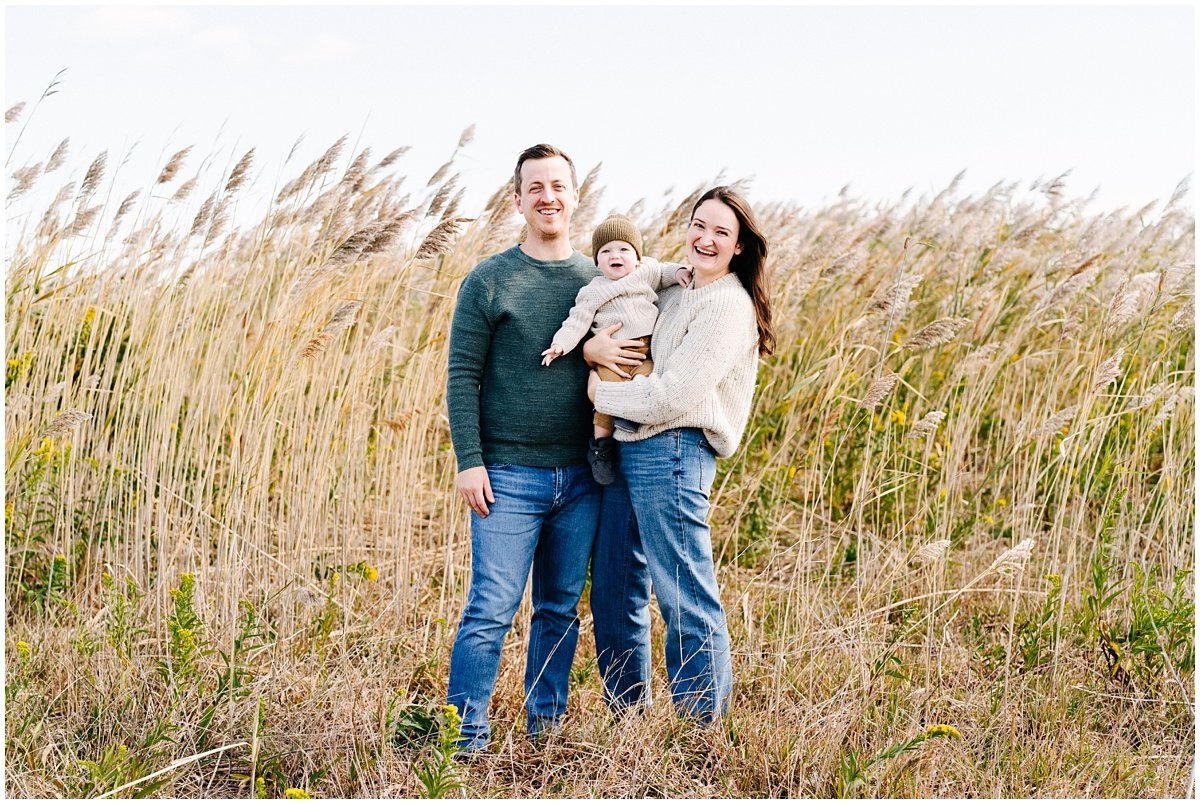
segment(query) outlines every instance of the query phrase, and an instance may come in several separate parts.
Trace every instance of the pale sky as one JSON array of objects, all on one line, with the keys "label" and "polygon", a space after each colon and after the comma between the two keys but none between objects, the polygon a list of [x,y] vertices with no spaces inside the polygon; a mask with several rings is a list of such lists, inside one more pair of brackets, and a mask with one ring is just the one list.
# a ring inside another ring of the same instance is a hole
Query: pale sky
[{"label": "pale sky", "polygon": [[[1191,7],[906,7],[366,6],[9,6],[5,16],[5,108],[28,101],[20,120],[6,125],[6,172],[46,159],[62,137],[71,137],[72,159],[63,173],[79,174],[102,149],[119,169],[115,194],[149,185],[171,151],[195,144],[187,176],[209,155],[215,167],[192,200],[197,205],[227,166],[255,145],[257,178],[249,195],[264,200],[344,133],[351,137],[343,163],[368,144],[377,159],[401,144],[413,147],[398,166],[420,186],[449,157],[462,130],[475,123],[476,138],[460,158],[468,215],[505,179],[521,148],[546,140],[570,152],[582,173],[602,160],[603,208],[623,208],[644,195],[653,211],[671,187],[676,198],[723,172],[726,180],[753,177],[749,198],[821,205],[849,184],[852,195],[882,200],[937,192],[965,167],[964,189],[978,193],[1000,180],[1029,182],[1069,171],[1067,195],[1084,196],[1099,188],[1093,211],[1165,200],[1194,166],[1195,12]],[[65,67],[57,93],[32,109],[43,89]],[[284,157],[303,134],[294,162],[281,169]]]}]

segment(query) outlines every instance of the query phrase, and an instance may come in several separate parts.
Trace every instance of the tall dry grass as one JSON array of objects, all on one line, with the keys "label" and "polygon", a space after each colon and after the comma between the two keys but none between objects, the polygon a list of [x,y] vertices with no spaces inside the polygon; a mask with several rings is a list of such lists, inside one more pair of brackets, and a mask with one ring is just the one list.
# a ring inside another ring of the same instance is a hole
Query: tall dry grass
[{"label": "tall dry grass", "polygon": [[[1035,201],[1018,201],[1015,184],[968,196],[952,185],[934,197],[877,204],[845,196],[821,210],[757,203],[771,246],[771,287],[780,351],[762,364],[752,419],[738,455],[722,463],[714,495],[714,548],[734,645],[735,697],[725,728],[705,729],[674,719],[661,683],[651,712],[613,721],[602,705],[586,609],[564,734],[536,747],[523,741],[521,676],[528,609],[517,615],[494,700],[495,751],[468,766],[443,762],[451,791],[497,796],[1176,796],[1191,793],[1194,734],[1193,218],[1179,194],[1160,208],[1095,215],[1050,180]],[[169,156],[151,187],[119,194],[103,153],[72,175],[57,175],[69,146],[12,172],[6,289],[6,761],[8,795],[281,795],[288,787],[343,797],[428,794],[418,773],[431,748],[401,740],[440,698],[469,572],[468,512],[453,492],[454,467],[443,397],[448,329],[457,285],[477,261],[521,236],[503,183],[481,211],[464,211],[455,160],[474,134],[469,130],[433,178],[403,177],[403,148],[377,161],[340,141],[291,180],[278,182],[257,225],[239,225],[247,189],[269,187],[251,151],[198,165],[189,148]],[[649,254],[678,259],[692,194],[654,211],[635,205]],[[602,210],[597,171],[590,173],[572,231],[581,247]],[[64,184],[50,209],[22,209],[37,181]]]}]

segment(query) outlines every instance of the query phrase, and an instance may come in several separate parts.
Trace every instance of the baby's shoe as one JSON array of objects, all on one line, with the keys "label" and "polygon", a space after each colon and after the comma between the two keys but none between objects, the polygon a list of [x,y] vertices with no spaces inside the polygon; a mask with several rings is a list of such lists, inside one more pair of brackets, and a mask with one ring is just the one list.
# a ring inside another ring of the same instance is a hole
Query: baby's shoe
[{"label": "baby's shoe", "polygon": [[598,439],[594,438],[589,439],[588,460],[595,482],[601,485],[609,485],[614,483],[617,459],[616,446],[613,437],[602,437]]}]

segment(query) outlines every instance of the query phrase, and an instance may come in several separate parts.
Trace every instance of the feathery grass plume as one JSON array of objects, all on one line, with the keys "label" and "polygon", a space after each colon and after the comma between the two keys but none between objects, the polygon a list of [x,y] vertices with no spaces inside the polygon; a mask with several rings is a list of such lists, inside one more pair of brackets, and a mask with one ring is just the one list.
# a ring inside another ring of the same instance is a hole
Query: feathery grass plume
[{"label": "feathery grass plume", "polygon": [[470,124],[461,134],[455,149],[459,150],[470,144],[474,140],[476,128],[475,124]]},{"label": "feathery grass plume", "polygon": [[1126,411],[1131,411],[1151,404],[1163,395],[1169,386],[1166,381],[1160,381],[1147,388],[1140,394],[1132,397]]},{"label": "feathery grass plume", "polygon": [[956,366],[956,373],[965,376],[972,376],[977,374],[990,363],[1002,347],[999,343],[988,343],[976,349],[966,356],[964,360]]},{"label": "feathery grass plume", "polygon": [[197,235],[205,226],[211,217],[217,197],[215,191],[202,205],[195,218],[188,235],[190,237]]},{"label": "feathery grass plume", "polygon": [[868,389],[865,397],[859,404],[861,408],[871,409],[879,405],[892,391],[901,377],[894,372],[886,371],[883,375],[872,382]]},{"label": "feathery grass plume", "polygon": [[229,196],[223,196],[217,204],[213,212],[211,223],[205,235],[204,245],[206,246],[220,235],[229,219],[229,212],[230,200]]},{"label": "feathery grass plume", "polygon": [[449,218],[454,217],[459,210],[460,205],[465,194],[466,187],[458,189],[458,191],[446,206],[442,214],[442,218]]},{"label": "feathery grass plume", "polygon": [[276,202],[280,203],[301,191],[310,187],[323,176],[332,169],[347,141],[349,135],[343,135],[313,162],[295,179],[285,185],[276,197]]},{"label": "feathery grass plume", "polygon": [[26,105],[25,101],[21,101],[7,109],[5,113],[5,122],[7,123],[15,121],[19,116]]},{"label": "feathery grass plume", "polygon": [[1174,332],[1185,331],[1190,331],[1194,329],[1194,299],[1189,299],[1187,303],[1173,316],[1169,325],[1170,330]]},{"label": "feathery grass plume", "polygon": [[366,165],[372,150],[368,147],[363,149],[353,161],[344,174],[340,182],[351,193],[357,192],[361,189],[367,173]]},{"label": "feathery grass plume", "polygon": [[850,249],[832,258],[829,264],[819,273],[822,279],[833,279],[844,274],[858,271],[865,265],[869,256],[869,251],[865,243],[859,242]]},{"label": "feathery grass plume", "polygon": [[328,344],[338,333],[352,325],[358,312],[364,304],[358,300],[342,303],[335,311],[330,320],[320,332],[306,344],[301,353],[303,358],[311,358],[323,352]]},{"label": "feathery grass plume", "polygon": [[1092,283],[1099,273],[1098,261],[1102,255],[1096,253],[1072,271],[1071,275],[1062,282],[1047,291],[1035,308],[1037,312],[1064,307]]},{"label": "feathery grass plume", "polygon": [[18,169],[11,174],[14,184],[7,197],[10,200],[20,196],[31,188],[43,171],[41,162]]},{"label": "feathery grass plume", "polygon": [[255,148],[252,147],[236,164],[231,173],[230,177],[225,186],[225,193],[233,193],[245,183],[248,171],[252,164]]},{"label": "feathery grass plume", "polygon": [[375,351],[391,345],[391,341],[394,336],[401,331],[401,327],[393,324],[390,324],[372,335],[368,342],[366,347],[367,351]]},{"label": "feathery grass plume", "polygon": [[384,157],[376,166],[377,169],[386,168],[394,163],[410,149],[410,146],[403,146],[393,150]]},{"label": "feathery grass plume", "polygon": [[325,263],[330,266],[338,266],[350,264],[358,260],[364,250],[374,239],[383,226],[383,222],[376,221],[353,233],[341,244],[337,247]]},{"label": "feathery grass plume", "polygon": [[1027,537],[1011,548],[1003,552],[989,567],[985,574],[997,573],[1006,576],[1022,573],[1036,545],[1036,537]]},{"label": "feathery grass plume", "polygon": [[415,214],[412,209],[398,214],[377,230],[362,252],[363,256],[367,256],[380,253],[391,247],[405,227]]},{"label": "feathery grass plume", "polygon": [[913,274],[899,277],[882,291],[873,298],[869,309],[882,311],[890,318],[897,310],[902,311],[908,303],[912,293],[921,281],[921,276]]},{"label": "feathery grass plume", "polygon": [[1187,195],[1190,189],[1191,174],[1182,179],[1177,185],[1166,205],[1165,209],[1171,209]]},{"label": "feathery grass plume", "polygon": [[103,176],[107,161],[107,151],[102,151],[91,164],[86,172],[80,188],[81,195],[87,196],[93,193],[97,188]]},{"label": "feathery grass plume", "polygon": [[463,224],[472,219],[464,217],[455,217],[442,220],[430,231],[418,248],[415,256],[417,260],[436,256],[449,251]]},{"label": "feathery grass plume", "polygon": [[44,172],[49,173],[58,169],[65,161],[68,152],[69,142],[69,137],[63,139],[53,152],[48,161]]},{"label": "feathery grass plume", "polygon": [[1194,390],[1191,386],[1180,386],[1170,397],[1166,398],[1151,421],[1149,430],[1154,431],[1165,424],[1174,411],[1178,404],[1193,397]]},{"label": "feathery grass plume", "polygon": [[1121,363],[1125,355],[1126,348],[1122,346],[1099,367],[1092,385],[1092,393],[1101,391],[1114,381],[1121,373]]},{"label": "feathery grass plume", "polygon": [[432,217],[440,215],[445,209],[446,203],[450,196],[459,179],[461,174],[455,174],[440,187],[436,192],[430,202],[426,213],[426,217]]},{"label": "feathery grass plume", "polygon": [[930,412],[912,425],[909,435],[912,438],[923,438],[933,434],[947,415],[941,410],[935,410]]},{"label": "feathery grass plume", "polygon": [[603,162],[599,162],[591,169],[580,184],[579,189],[579,202],[572,218],[579,222],[579,227],[585,229],[590,227],[601,195],[595,188],[596,183],[601,171]]},{"label": "feathery grass plume", "polygon": [[140,190],[133,190],[122,202],[118,208],[114,218],[114,224],[126,215],[133,206],[134,202],[140,196]]},{"label": "feathery grass plume", "polygon": [[178,151],[171,156],[156,180],[155,184],[162,184],[171,181],[176,175],[182,166],[184,161],[192,149],[191,145]]},{"label": "feathery grass plume", "polygon": [[96,219],[102,210],[102,205],[94,205],[92,207],[79,211],[73,220],[65,229],[64,234],[69,237],[79,234],[88,228]]},{"label": "feathery grass plume", "polygon": [[1114,297],[1107,314],[1106,330],[1111,333],[1119,329],[1135,317],[1155,294],[1155,288],[1162,278],[1161,273],[1151,271],[1139,273],[1123,281]]},{"label": "feathery grass plume", "polygon": [[929,348],[941,345],[953,339],[960,329],[971,323],[971,319],[955,317],[948,317],[933,322],[922,329],[904,344],[903,348],[912,351]]},{"label": "feathery grass plume", "polygon": [[1027,427],[1030,431],[1030,438],[1036,438],[1058,432],[1069,425],[1075,417],[1078,407],[1073,404],[1057,412],[1047,419],[1039,426],[1035,428]]},{"label": "feathery grass plume", "polygon": [[176,203],[185,200],[191,193],[197,185],[198,175],[182,183],[169,200],[170,203]]},{"label": "feathery grass plume", "polygon": [[453,164],[453,157],[437,169],[426,184],[427,187],[431,187],[444,179],[445,176]]},{"label": "feathery grass plume", "polygon": [[922,566],[926,566],[934,564],[944,556],[951,545],[951,540],[947,539],[942,539],[924,545],[916,551],[913,557],[913,563]]},{"label": "feathery grass plume", "polygon": [[67,434],[84,422],[92,419],[92,413],[77,409],[73,409],[62,412],[54,419],[44,435],[48,438],[57,438]]}]

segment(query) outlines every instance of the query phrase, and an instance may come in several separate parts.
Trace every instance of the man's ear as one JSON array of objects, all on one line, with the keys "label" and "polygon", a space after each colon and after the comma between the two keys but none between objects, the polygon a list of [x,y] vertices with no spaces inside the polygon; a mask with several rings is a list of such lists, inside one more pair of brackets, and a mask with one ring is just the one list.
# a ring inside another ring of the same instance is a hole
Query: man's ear
[{"label": "man's ear", "polygon": [[517,212],[523,215],[523,211],[522,206],[521,197],[519,193],[514,192],[513,199],[514,204]]}]

